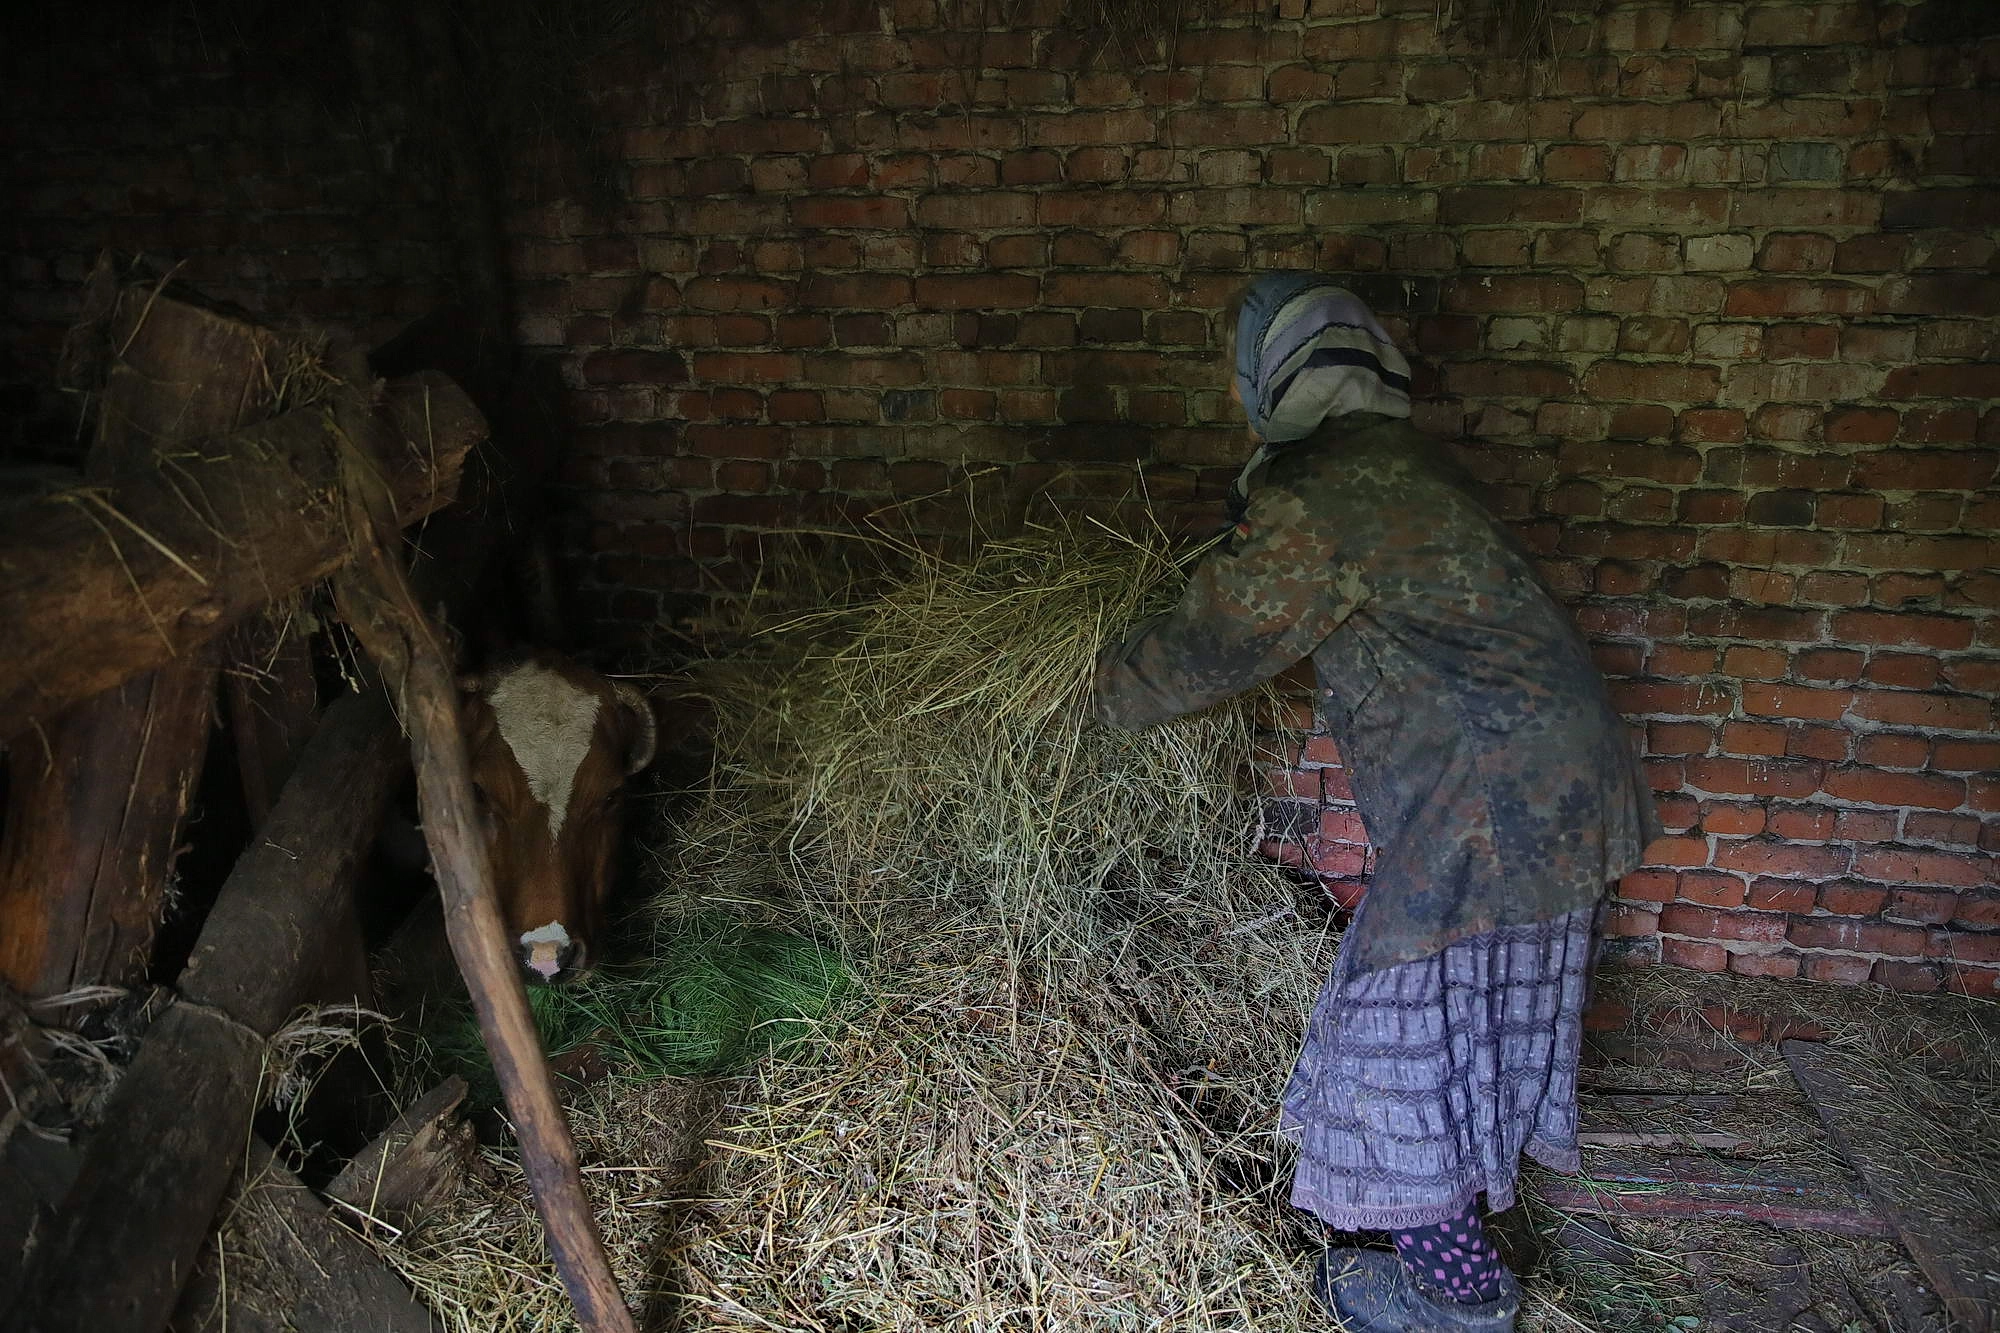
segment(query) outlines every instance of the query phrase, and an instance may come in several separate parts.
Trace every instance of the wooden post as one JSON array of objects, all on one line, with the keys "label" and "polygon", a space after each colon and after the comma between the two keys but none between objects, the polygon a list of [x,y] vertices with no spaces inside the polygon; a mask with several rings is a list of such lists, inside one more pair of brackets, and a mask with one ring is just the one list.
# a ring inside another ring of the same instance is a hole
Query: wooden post
[{"label": "wooden post", "polygon": [[88,984],[127,984],[144,978],[182,823],[207,739],[216,679],[213,662],[205,661],[149,672],[68,711],[39,738],[31,734],[14,747],[0,852],[0,979],[28,997],[46,997]]},{"label": "wooden post", "polygon": [[[130,984],[144,978],[187,808],[206,753],[217,680],[217,653],[198,643],[178,658],[71,707],[32,743],[15,747],[0,869],[0,977],[29,996],[48,996],[83,984]],[[164,453],[226,433],[269,411],[273,392],[267,366],[281,354],[279,335],[142,286],[116,289],[102,260],[92,282],[94,303],[106,305],[76,337],[108,339],[94,438],[86,464],[86,482],[101,489],[121,474],[160,473]]]},{"label": "wooden post", "polygon": [[309,635],[288,616],[261,611],[231,639],[230,662],[222,671],[225,714],[235,748],[240,781],[252,829],[261,827],[317,723],[318,696]]},{"label": "wooden post", "polygon": [[[354,561],[334,583],[341,614],[380,669],[409,731],[416,769],[421,821],[444,903],[447,933],[463,975],[522,1151],[523,1161],[552,1254],[584,1329],[592,1333],[634,1333],[635,1324],[612,1275],[583,1187],[578,1162],[497,904],[485,843],[478,833],[453,665],[440,636],[412,595],[404,566],[390,548],[395,535],[388,496],[363,449],[357,448],[346,492],[358,548]],[[353,425],[342,432],[357,445],[365,444],[365,412],[352,402],[336,415]]]}]

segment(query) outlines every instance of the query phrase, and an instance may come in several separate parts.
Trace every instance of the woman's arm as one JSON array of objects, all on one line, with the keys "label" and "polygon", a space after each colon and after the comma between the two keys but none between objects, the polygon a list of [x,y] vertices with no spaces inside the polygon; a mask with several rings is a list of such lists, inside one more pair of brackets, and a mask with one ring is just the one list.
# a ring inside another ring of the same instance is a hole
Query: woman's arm
[{"label": "woman's arm", "polygon": [[1093,702],[1100,721],[1134,731],[1211,705],[1269,679],[1306,656],[1368,596],[1366,581],[1355,563],[1342,559],[1328,526],[1313,520],[1300,496],[1281,486],[1266,486],[1252,495],[1246,516],[1227,542],[1198,564],[1176,609],[1143,624],[1098,655]]}]

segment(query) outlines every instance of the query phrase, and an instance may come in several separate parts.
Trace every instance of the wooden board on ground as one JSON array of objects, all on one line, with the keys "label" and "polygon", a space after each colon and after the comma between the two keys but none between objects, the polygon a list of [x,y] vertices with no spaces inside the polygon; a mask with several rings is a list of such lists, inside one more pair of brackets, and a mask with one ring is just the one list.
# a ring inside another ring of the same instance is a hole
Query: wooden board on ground
[{"label": "wooden board on ground", "polygon": [[252,1148],[244,1181],[224,1210],[223,1224],[199,1262],[168,1328],[170,1333],[433,1333],[442,1326],[365,1244],[332,1216],[325,1204],[260,1142]]},{"label": "wooden board on ground", "polygon": [[[1852,1164],[1910,1252],[1937,1289],[1956,1327],[1974,1333],[1992,1333],[2000,1319],[2000,1252],[1992,1219],[1957,1213],[1947,1192],[1927,1188],[1918,1175],[1924,1168],[1871,1126],[1879,1125],[1881,1115],[1868,1115],[1869,1090],[1834,1068],[1828,1050],[1817,1042],[1787,1041],[1781,1047],[1797,1081],[1811,1099],[1836,1146]],[[1953,1132],[1940,1124],[1928,1134],[1912,1133],[1912,1137],[1949,1142]]]}]

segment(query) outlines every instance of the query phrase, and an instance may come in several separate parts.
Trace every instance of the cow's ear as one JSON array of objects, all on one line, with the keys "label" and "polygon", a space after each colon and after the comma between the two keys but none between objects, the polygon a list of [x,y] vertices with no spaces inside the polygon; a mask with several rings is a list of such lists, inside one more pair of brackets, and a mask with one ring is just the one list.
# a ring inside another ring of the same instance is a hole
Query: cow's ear
[{"label": "cow's ear", "polygon": [[657,741],[657,720],[649,700],[641,691],[621,681],[613,681],[612,685],[619,703],[629,717],[628,744],[624,767],[628,777],[650,766],[655,754]]}]

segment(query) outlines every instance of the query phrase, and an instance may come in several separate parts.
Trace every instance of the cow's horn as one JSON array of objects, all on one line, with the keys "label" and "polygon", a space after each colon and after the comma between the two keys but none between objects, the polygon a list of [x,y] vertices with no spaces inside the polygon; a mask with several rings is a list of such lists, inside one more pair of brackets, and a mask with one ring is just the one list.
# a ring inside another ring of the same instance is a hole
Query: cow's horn
[{"label": "cow's horn", "polygon": [[626,762],[626,775],[637,774],[652,762],[657,745],[657,720],[651,704],[643,692],[621,681],[613,681],[612,685],[619,699],[633,715],[636,731]]}]

